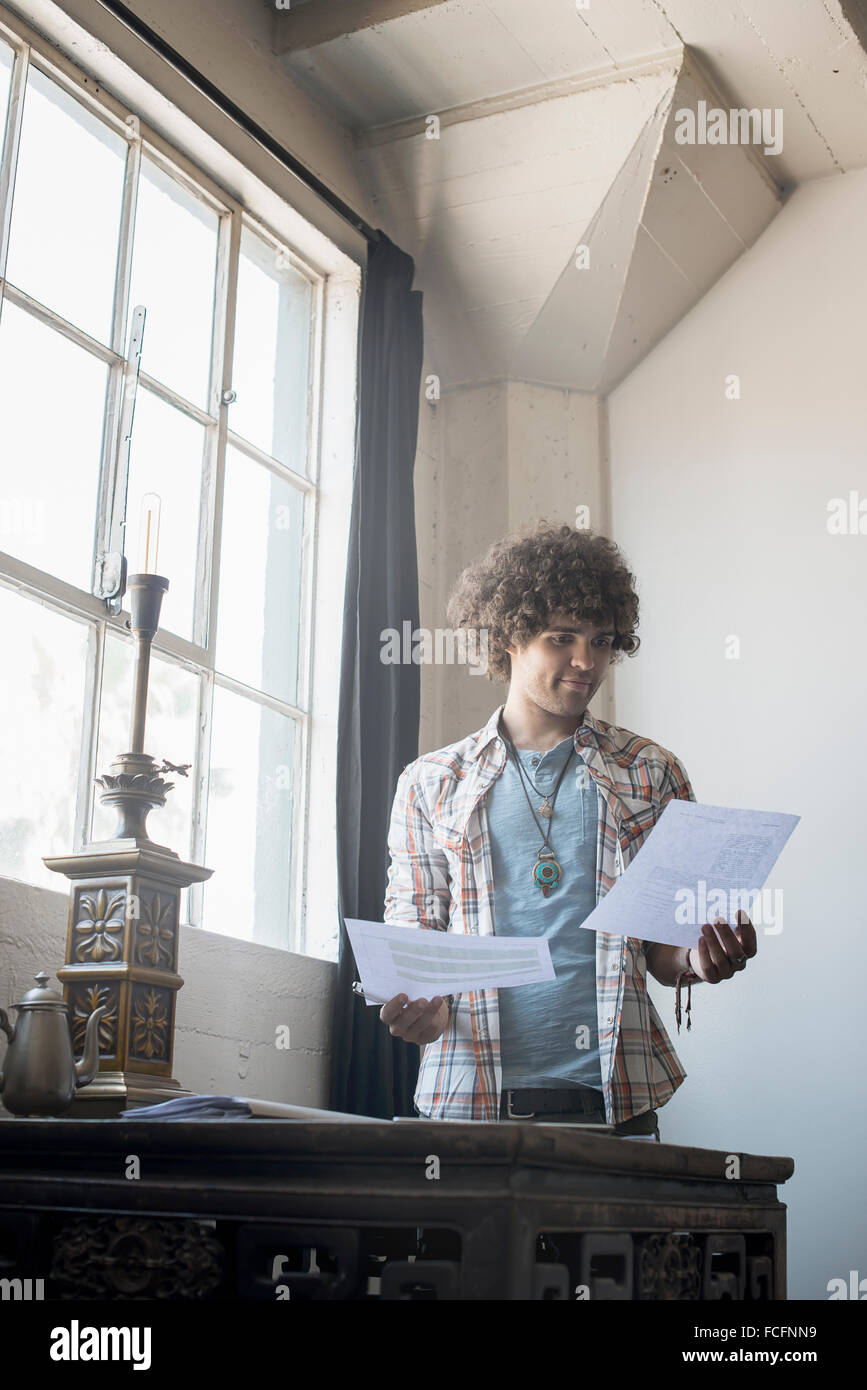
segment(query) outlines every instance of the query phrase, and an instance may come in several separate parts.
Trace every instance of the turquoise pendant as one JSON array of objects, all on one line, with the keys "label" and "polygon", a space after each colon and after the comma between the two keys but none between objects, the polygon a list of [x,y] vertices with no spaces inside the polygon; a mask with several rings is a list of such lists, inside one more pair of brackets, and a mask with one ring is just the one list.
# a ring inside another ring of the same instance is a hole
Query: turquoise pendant
[{"label": "turquoise pendant", "polygon": [[538,852],[537,861],[533,873],[535,883],[540,887],[542,892],[545,897],[559,885],[561,877],[561,868],[552,851],[543,848]]}]

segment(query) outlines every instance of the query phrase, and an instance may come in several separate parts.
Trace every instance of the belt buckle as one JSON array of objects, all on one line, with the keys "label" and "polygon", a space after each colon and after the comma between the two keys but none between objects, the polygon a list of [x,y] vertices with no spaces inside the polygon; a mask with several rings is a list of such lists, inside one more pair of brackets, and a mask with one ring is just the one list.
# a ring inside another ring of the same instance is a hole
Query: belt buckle
[{"label": "belt buckle", "polygon": [[519,1118],[527,1118],[534,1117],[537,1112],[527,1112],[527,1114],[522,1114],[518,1112],[514,1112],[512,1108],[512,1099],[513,1091],[507,1088],[506,1093],[506,1105],[507,1117],[512,1119]]}]

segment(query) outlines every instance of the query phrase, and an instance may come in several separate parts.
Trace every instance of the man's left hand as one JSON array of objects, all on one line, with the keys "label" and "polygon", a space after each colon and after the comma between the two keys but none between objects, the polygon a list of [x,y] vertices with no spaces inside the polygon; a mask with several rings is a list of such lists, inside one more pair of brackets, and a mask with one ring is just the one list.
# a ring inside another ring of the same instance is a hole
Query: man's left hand
[{"label": "man's left hand", "polygon": [[737,913],[738,924],[734,931],[724,918],[717,917],[713,925],[705,923],[702,928],[702,937],[698,945],[689,949],[688,958],[690,968],[699,980],[714,984],[731,977],[746,968],[747,960],[755,956],[757,952],[756,932],[746,912],[740,909]]}]

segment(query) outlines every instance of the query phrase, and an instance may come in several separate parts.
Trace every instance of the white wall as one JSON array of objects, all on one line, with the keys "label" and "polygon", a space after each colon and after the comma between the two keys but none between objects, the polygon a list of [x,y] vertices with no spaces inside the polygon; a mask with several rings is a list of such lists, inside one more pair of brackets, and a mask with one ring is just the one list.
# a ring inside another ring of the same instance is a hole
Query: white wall
[{"label": "white wall", "polygon": [[[864,723],[867,665],[863,641],[867,535],[831,536],[826,529],[826,503],[855,489],[867,499],[867,416],[865,386],[867,171],[857,171],[801,187],[758,242],[609,399],[612,534],[633,563],[640,581],[643,649],[617,675],[617,721],[674,750],[684,761],[700,801],[798,813],[802,818],[771,879],[784,893],[783,931],[759,935],[759,953],[740,979],[693,989],[693,1030],[674,1032],[673,990],[653,989],[690,1077],[659,1117],[664,1141],[794,1156],[796,1173],[780,1194],[788,1205],[790,1297],[826,1299],[828,1279],[867,1269],[863,1155],[867,1131],[863,1047],[865,912],[861,889],[865,826],[862,790],[867,781]],[[724,643],[731,634],[740,638],[740,659],[726,660]],[[726,399],[725,377],[740,376],[740,400]]]}]

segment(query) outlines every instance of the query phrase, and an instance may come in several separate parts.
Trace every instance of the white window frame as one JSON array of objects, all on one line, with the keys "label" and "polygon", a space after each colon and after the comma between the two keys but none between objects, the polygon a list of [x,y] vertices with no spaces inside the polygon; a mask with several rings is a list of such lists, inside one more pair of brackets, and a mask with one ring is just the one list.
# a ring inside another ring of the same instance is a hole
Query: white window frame
[{"label": "white window frame", "polygon": [[[161,629],[153,645],[161,656],[200,677],[190,857],[205,863],[205,820],[210,717],[215,683],[290,717],[297,725],[291,864],[292,932],[280,945],[292,951],[337,959],[336,817],[336,739],[343,596],[354,451],[357,323],[360,297],[360,266],[217,146],[211,152],[222,169],[211,168],[163,135],[11,12],[0,6],[0,35],[16,53],[10,96],[6,170],[14,167],[20,133],[25,85],[30,61],[114,126],[129,142],[117,280],[123,291],[118,297],[109,349],[4,281],[13,189],[0,170],[0,303],[4,295],[105,362],[110,370],[94,555],[119,550],[125,478],[118,476],[119,430],[124,385],[132,370],[124,356],[125,302],[131,267],[131,183],[137,176],[143,150],[191,187],[220,216],[210,394],[207,411],[199,409],[141,372],[140,384],[206,427],[193,642]],[[224,471],[227,445],[231,445],[305,494],[297,704],[290,704],[217,672],[214,665]],[[230,431],[230,409],[222,400],[233,345],[236,281],[241,231],[245,224],[292,260],[313,286],[308,393],[318,408],[310,412],[306,476],[297,473]],[[91,630],[74,834],[75,848],[83,846],[91,824],[96,766],[101,673],[107,632],[126,637],[127,610],[112,615],[105,601],[5,553],[0,553],[0,581],[55,610],[86,621]],[[191,925],[202,924],[203,885],[190,892]],[[317,922],[307,921],[308,883],[316,881]],[[246,195],[242,201],[214,173],[238,183],[240,170]],[[106,55],[117,88],[118,58]],[[328,568],[316,564],[319,549],[330,561]],[[166,99],[151,89],[149,96],[157,105]],[[292,237],[274,223],[291,225]],[[129,71],[130,87],[141,80]],[[203,542],[213,534],[213,549]]]}]

